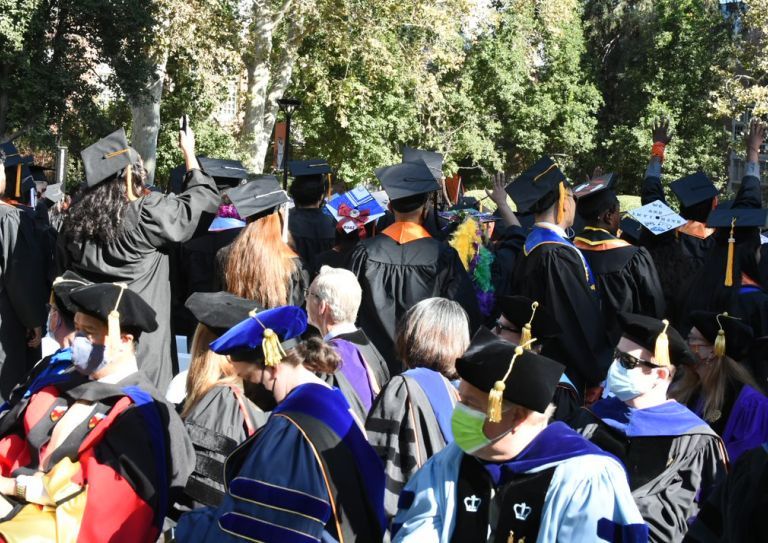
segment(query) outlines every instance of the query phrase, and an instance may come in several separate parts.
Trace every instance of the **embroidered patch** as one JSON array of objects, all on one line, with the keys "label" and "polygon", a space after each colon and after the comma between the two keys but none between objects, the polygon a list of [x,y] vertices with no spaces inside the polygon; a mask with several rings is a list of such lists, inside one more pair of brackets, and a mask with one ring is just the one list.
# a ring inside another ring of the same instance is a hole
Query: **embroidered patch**
[{"label": "embroidered patch", "polygon": [[88,425],[89,430],[92,430],[99,422],[105,418],[106,418],[106,414],[98,413],[90,417],[88,424]]},{"label": "embroidered patch", "polygon": [[57,406],[53,408],[50,414],[51,421],[55,423],[61,419],[68,409],[68,406],[64,405],[62,406]]},{"label": "embroidered patch", "polygon": [[513,510],[515,514],[516,520],[526,521],[533,509],[524,502],[521,503],[518,503],[513,506]]},{"label": "embroidered patch", "polygon": [[479,510],[482,500],[475,495],[464,498],[464,505],[467,512],[475,513]]}]

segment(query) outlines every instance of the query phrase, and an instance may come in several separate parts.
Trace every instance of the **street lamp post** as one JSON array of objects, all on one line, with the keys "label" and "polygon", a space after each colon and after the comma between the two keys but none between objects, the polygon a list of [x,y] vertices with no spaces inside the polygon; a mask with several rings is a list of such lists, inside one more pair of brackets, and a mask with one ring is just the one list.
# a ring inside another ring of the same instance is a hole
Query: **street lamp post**
[{"label": "street lamp post", "polygon": [[282,98],[277,100],[280,110],[284,112],[286,120],[286,134],[283,155],[283,162],[282,166],[283,170],[283,189],[287,191],[288,175],[288,165],[290,153],[291,118],[293,114],[301,105],[301,101],[294,98]]}]

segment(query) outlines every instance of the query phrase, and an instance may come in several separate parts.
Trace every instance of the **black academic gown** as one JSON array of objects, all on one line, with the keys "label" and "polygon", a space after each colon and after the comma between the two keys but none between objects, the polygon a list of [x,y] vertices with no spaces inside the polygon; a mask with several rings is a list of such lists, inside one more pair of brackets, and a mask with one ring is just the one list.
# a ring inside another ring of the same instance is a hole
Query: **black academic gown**
[{"label": "black academic gown", "polygon": [[292,238],[294,249],[306,264],[310,270],[316,270],[315,257],[321,253],[330,250],[335,244],[336,222],[332,217],[326,214],[319,208],[294,208],[289,211],[288,222],[288,228]]},{"label": "black academic gown", "polygon": [[[403,371],[394,351],[395,325],[405,312],[418,302],[431,297],[442,297],[457,301],[467,312],[472,330],[476,329],[482,322],[473,286],[455,250],[451,247],[431,237],[422,227],[422,237],[401,244],[384,233],[361,242],[352,254],[350,268],[358,278],[363,291],[362,302],[358,316],[358,323],[385,359],[393,376]],[[396,228],[399,222],[390,228]]]},{"label": "black academic gown", "polygon": [[512,294],[512,284],[515,265],[523,248],[526,237],[526,231],[522,226],[512,225],[501,228],[497,225],[498,232],[494,231],[494,236],[490,248],[494,255],[491,272],[495,295],[498,297]]},{"label": "black academic gown", "polygon": [[213,506],[219,505],[226,491],[224,484],[224,462],[227,456],[241,443],[266,423],[267,415],[245,397],[242,391],[233,389],[234,385],[215,385],[199,400],[184,420],[185,427],[192,441],[197,459],[195,469],[186,484],[184,504],[192,508],[204,505]]},{"label": "black academic gown", "polygon": [[611,342],[616,345],[622,334],[617,322],[617,313],[624,312],[646,315],[661,320],[665,314],[665,302],[660,281],[652,258],[645,248],[636,247],[620,239],[603,229],[587,227],[573,241],[586,258],[595,277],[606,324],[609,328]]},{"label": "black academic gown", "polygon": [[566,365],[566,373],[578,392],[583,395],[585,387],[595,386],[602,381],[612,360],[613,348],[609,340],[596,292],[592,290],[586,278],[585,267],[577,248],[557,243],[544,243],[536,246],[526,255],[525,250],[518,260],[513,279],[513,292],[538,301],[550,310],[562,332],[548,341],[542,353]]},{"label": "black academic gown", "polygon": [[155,332],[142,334],[137,355],[139,366],[159,390],[165,391],[172,378],[172,352],[174,345],[171,328],[171,293],[168,250],[173,243],[185,242],[192,237],[202,212],[215,213],[221,199],[213,179],[198,169],[188,173],[187,190],[179,195],[166,196],[153,192],[133,202],[126,208],[117,239],[104,246],[91,241],[77,244],[60,235],[56,260],[60,270],[70,269],[94,282],[125,282],[155,310],[158,328]]},{"label": "black academic gown", "polygon": [[23,378],[35,362],[28,356],[27,341],[27,329],[45,326],[46,316],[47,288],[42,253],[37,242],[33,220],[11,205],[0,202],[0,244],[2,248],[2,259],[0,269],[0,398],[7,399],[11,391]]}]

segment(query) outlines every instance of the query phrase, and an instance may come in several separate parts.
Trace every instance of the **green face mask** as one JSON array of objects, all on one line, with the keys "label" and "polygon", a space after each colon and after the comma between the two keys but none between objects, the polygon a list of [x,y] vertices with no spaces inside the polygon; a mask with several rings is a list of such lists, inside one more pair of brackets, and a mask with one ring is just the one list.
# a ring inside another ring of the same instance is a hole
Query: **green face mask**
[{"label": "green face mask", "polygon": [[457,445],[466,453],[471,454],[492,443],[492,440],[487,437],[483,431],[484,422],[486,417],[484,413],[469,407],[461,403],[457,403],[452,415],[451,425],[454,439]]}]

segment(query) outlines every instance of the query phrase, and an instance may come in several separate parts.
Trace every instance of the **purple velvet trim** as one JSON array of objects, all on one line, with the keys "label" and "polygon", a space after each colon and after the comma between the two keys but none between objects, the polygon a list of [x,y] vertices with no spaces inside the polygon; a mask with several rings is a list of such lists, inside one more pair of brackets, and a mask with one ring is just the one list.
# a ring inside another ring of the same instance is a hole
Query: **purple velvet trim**
[{"label": "purple velvet trim", "polygon": [[768,439],[768,399],[763,394],[749,386],[744,385],[733,407],[722,436],[731,462],[735,462],[743,453],[760,445]]},{"label": "purple velvet trim", "polygon": [[342,363],[339,370],[349,382],[363,405],[366,411],[369,411],[375,397],[367,369],[365,360],[355,345],[348,341],[338,338],[334,338],[330,343],[334,346],[342,359]]}]

